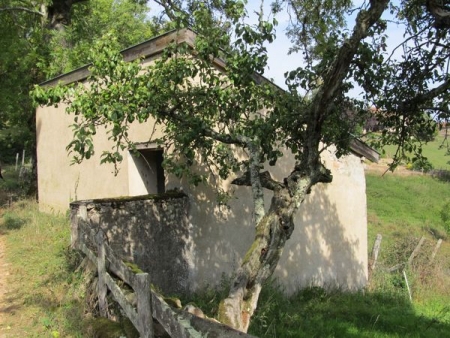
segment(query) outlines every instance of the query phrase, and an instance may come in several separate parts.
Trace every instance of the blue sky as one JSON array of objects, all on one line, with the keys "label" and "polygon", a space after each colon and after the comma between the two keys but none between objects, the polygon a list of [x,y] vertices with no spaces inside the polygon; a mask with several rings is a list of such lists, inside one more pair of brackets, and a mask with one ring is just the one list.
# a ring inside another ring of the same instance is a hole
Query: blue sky
[{"label": "blue sky", "polygon": [[[280,87],[285,88],[284,79],[284,73],[291,70],[295,69],[301,65],[301,56],[297,54],[287,55],[291,44],[285,33],[286,28],[289,23],[289,17],[288,13],[284,12],[277,16],[278,25],[276,29],[277,33],[276,40],[271,44],[267,45],[268,55],[268,67],[264,75],[268,78],[273,80]],[[383,16],[383,18],[388,20],[388,52],[390,53],[403,39],[403,29],[392,23],[392,18],[387,10]],[[256,16],[254,12],[259,9],[261,0],[248,0],[247,9],[249,16],[249,22],[256,22]],[[271,0],[265,0],[264,3],[266,17],[270,12],[270,6]],[[349,16],[348,21],[349,27],[352,29],[356,14],[352,16]],[[395,52],[395,57],[400,57],[401,53],[401,48]],[[360,92],[356,88],[351,94],[356,96]],[[358,6],[364,3],[358,0],[353,3]]]},{"label": "blue sky", "polygon": [[[286,88],[284,78],[284,74],[288,71],[295,69],[302,65],[302,60],[300,55],[296,54],[287,55],[291,44],[285,33],[286,28],[289,22],[289,15],[286,11],[277,15],[278,26],[276,28],[277,33],[275,41],[267,46],[268,54],[268,67],[264,76],[271,79],[282,88]],[[266,19],[270,12],[270,5],[273,0],[252,0],[248,0],[246,8],[248,13],[248,23],[257,23],[257,18],[255,11],[259,11],[261,1],[264,3],[264,12]],[[388,52],[392,51],[403,39],[403,29],[390,22],[388,25]],[[352,16],[349,16],[348,22],[351,29],[353,26],[356,13]],[[354,0],[355,6],[360,6],[366,2],[363,0]],[[360,90],[354,89],[350,95],[357,96]],[[157,11],[161,9],[153,2],[151,7]],[[383,18],[390,20],[390,15],[387,10]],[[394,55],[399,58],[401,54],[401,48]],[[394,0],[393,3],[398,3],[398,0]]]}]

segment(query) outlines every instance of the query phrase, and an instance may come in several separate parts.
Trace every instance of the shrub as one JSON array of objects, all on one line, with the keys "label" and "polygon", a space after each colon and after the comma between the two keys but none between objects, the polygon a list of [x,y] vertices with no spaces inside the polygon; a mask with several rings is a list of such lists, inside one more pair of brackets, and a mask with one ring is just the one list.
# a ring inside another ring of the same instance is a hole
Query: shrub
[{"label": "shrub", "polygon": [[413,159],[412,163],[408,163],[407,168],[412,170],[419,171],[428,172],[432,170],[433,169],[433,165],[425,158],[421,158],[417,159]]},{"label": "shrub", "polygon": [[16,230],[21,228],[26,222],[26,221],[18,216],[14,213],[12,213],[8,212],[3,215],[3,224],[7,230]]}]

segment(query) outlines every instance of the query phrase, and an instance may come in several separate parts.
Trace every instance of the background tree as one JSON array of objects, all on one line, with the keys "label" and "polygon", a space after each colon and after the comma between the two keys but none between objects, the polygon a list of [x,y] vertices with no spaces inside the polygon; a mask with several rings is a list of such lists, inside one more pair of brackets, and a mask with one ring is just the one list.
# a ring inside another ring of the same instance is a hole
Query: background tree
[{"label": "background tree", "polygon": [[0,3],[0,25],[2,32],[0,39],[0,161],[13,162],[16,153],[24,151],[32,156],[34,169],[36,168],[35,147],[35,111],[29,93],[33,86],[51,77],[74,69],[87,63],[89,51],[93,43],[107,32],[114,31],[121,37],[117,42],[118,48],[124,48],[149,38],[157,33],[164,22],[153,20],[147,16],[150,10],[146,4],[125,0],[58,1],[46,2],[7,0]]},{"label": "background tree", "polygon": [[[367,105],[376,103],[379,121],[386,127],[379,142],[399,145],[394,164],[408,151],[414,151],[418,157],[422,153],[411,137],[419,130],[426,132],[430,119],[424,119],[424,113],[446,117],[450,82],[447,66],[449,59],[447,8],[438,2],[405,2],[395,5],[388,0],[371,0],[355,7],[348,1],[277,1],[272,6],[273,14],[288,10],[292,19],[288,32],[293,42],[293,50],[302,52],[297,68],[285,75],[289,91],[282,91],[261,77],[267,64],[266,44],[273,41],[276,21],[266,21],[261,11],[257,25],[246,25],[246,13],[243,1],[160,1],[175,28],[191,26],[198,32],[194,51],[184,45],[174,45],[156,62],[141,74],[139,63],[125,63],[108,43],[102,43],[93,56],[89,89],[81,85],[46,89],[36,88],[35,96],[41,104],[69,103],[68,112],[75,115],[74,139],[69,146],[77,161],[88,159],[94,151],[93,139],[97,126],[107,126],[114,147],[103,155],[103,161],[115,163],[122,160],[122,150],[133,145],[127,134],[130,123],[147,121],[152,116],[164,130],[165,136],[157,141],[171,149],[164,162],[165,167],[177,175],[188,175],[194,184],[207,180],[190,169],[195,162],[210,166],[215,177],[223,179],[240,174],[232,183],[251,187],[254,204],[255,238],[234,277],[228,297],[220,302],[219,319],[242,331],[247,330],[263,284],[272,274],[294,227],[293,216],[315,184],[331,182],[332,177],[321,161],[320,152],[334,144],[339,156],[348,152],[354,125],[346,116],[355,119],[365,114]],[[381,17],[386,11],[405,28],[405,42],[401,45],[404,57],[398,60],[386,53],[386,21]],[[262,167],[266,163],[275,166],[285,148],[295,155],[296,163],[284,180],[277,181]],[[363,92],[361,102],[349,97],[349,90],[358,85]],[[212,59],[226,60],[225,73],[216,71]],[[265,208],[262,189],[272,190],[273,195],[270,205]],[[244,161],[236,156],[236,149],[246,153]],[[195,84],[191,80],[194,76],[200,80]],[[350,14],[356,14],[354,21],[349,19]]]}]

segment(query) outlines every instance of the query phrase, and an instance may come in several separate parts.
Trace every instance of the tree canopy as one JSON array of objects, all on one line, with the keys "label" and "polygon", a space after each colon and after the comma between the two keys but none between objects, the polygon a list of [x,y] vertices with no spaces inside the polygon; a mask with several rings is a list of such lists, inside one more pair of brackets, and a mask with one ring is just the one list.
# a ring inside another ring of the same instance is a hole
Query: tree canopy
[{"label": "tree canopy", "polygon": [[150,9],[146,4],[123,0],[119,1],[104,0],[39,2],[8,0],[0,3],[0,24],[2,31],[0,38],[0,156],[0,161],[10,161],[17,151],[25,150],[33,155],[35,142],[34,109],[29,93],[33,86],[49,78],[74,69],[87,63],[91,45],[104,34],[111,32],[120,37],[117,42],[120,49],[149,38],[157,33],[164,23],[148,16]]},{"label": "tree canopy", "polygon": [[[194,48],[176,43],[166,50],[163,56],[142,72],[138,62],[125,63],[109,38],[98,45],[93,55],[89,88],[81,85],[36,89],[35,96],[40,104],[56,104],[63,101],[70,103],[68,112],[75,115],[74,139],[68,148],[76,153],[75,161],[87,160],[96,148],[92,141],[98,127],[108,127],[114,149],[103,154],[103,161],[114,162],[122,160],[122,150],[134,147],[128,136],[129,123],[147,121],[151,116],[164,130],[166,136],[157,140],[172,150],[163,163],[176,175],[189,174],[195,184],[204,179],[193,174],[190,168],[196,161],[210,166],[216,177],[223,179],[232,174],[239,174],[234,183],[251,187],[254,201],[255,240],[238,269],[228,297],[221,302],[220,319],[238,329],[246,331],[264,281],[271,275],[294,228],[293,215],[315,184],[332,182],[330,172],[321,161],[320,153],[332,144],[336,146],[338,155],[347,153],[356,124],[367,116],[369,105],[376,105],[375,116],[384,126],[379,143],[393,143],[399,146],[395,164],[410,150],[420,157],[421,151],[414,137],[418,131],[430,130],[431,120],[424,115],[447,119],[450,82],[448,74],[449,52],[449,7],[438,1],[404,1],[396,3],[385,0],[372,0],[355,5],[349,1],[275,1],[268,20],[261,9],[256,24],[248,24],[244,1],[231,0],[203,1],[172,1],[158,0],[175,29],[191,27],[197,32]],[[286,76],[288,91],[284,91],[262,78],[269,57],[266,46],[276,38],[276,16],[286,10],[291,19],[287,32],[292,41],[292,52],[298,52],[298,62]],[[262,166],[267,162],[275,166],[285,147],[296,156],[296,163],[283,181],[276,181]],[[386,45],[388,20],[404,29],[404,42],[395,48]],[[263,187],[274,192],[269,208],[264,207]],[[363,92],[360,98],[349,97],[349,90],[358,85]],[[400,49],[402,54],[394,59],[390,51]],[[243,159],[235,155],[237,150],[248,155]]]}]

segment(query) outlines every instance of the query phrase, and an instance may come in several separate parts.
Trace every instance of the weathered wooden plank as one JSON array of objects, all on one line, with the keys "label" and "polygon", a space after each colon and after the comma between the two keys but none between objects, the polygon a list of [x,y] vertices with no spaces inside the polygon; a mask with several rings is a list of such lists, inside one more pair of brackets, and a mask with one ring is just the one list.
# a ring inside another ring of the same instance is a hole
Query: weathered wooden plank
[{"label": "weathered wooden plank", "polygon": [[369,271],[372,272],[373,272],[376,266],[377,261],[381,244],[382,239],[382,235],[381,234],[377,234],[377,235],[372,252],[371,263],[370,261],[369,267]]},{"label": "weathered wooden plank", "polygon": [[131,286],[137,283],[136,275],[120,260],[116,258],[112,249],[107,245],[105,245],[106,256],[109,262],[108,268],[112,272],[118,277]]},{"label": "weathered wooden plank", "polygon": [[400,263],[388,269],[386,270],[391,273],[401,269],[405,266],[405,263]]},{"label": "weathered wooden plank", "polygon": [[98,233],[96,238],[98,247],[97,258],[98,279],[97,288],[99,308],[100,315],[107,318],[108,312],[108,306],[106,297],[107,291],[107,287],[105,281],[106,272],[105,261],[105,255],[103,233],[101,230]]},{"label": "weathered wooden plank", "polygon": [[159,295],[152,291],[151,299],[152,303],[153,316],[164,328],[171,337],[182,338],[195,338],[199,337],[218,338],[257,338],[248,334],[238,331],[227,326],[213,321],[195,316],[185,311],[172,309]]},{"label": "weathered wooden plank", "polygon": [[430,262],[433,262],[438,251],[442,243],[442,239],[439,239],[437,242],[437,243],[432,253],[431,257]]},{"label": "weathered wooden plank", "polygon": [[[194,47],[195,33],[187,29],[183,29],[178,31],[171,31],[142,43],[126,49],[121,52],[125,61],[132,61],[141,58],[148,58],[162,53],[162,52],[170,43],[175,42],[179,44],[185,43],[192,47]],[[54,78],[40,84],[43,87],[48,87],[57,85],[59,83],[64,85],[80,81],[86,80],[90,74],[89,67],[92,65],[88,64],[73,71]]]},{"label": "weathered wooden plank", "polygon": [[[139,331],[141,338],[153,338],[153,325],[151,313],[150,290],[150,281],[147,273],[134,275],[124,263],[116,258],[111,248],[105,243],[103,231],[100,229],[97,234],[91,229],[86,227],[81,231],[87,234],[89,240],[93,241],[94,239],[97,244],[98,251],[97,256],[82,242],[78,241],[77,245],[93,262],[97,262],[98,276],[98,282],[97,289],[99,302],[100,314],[105,317],[107,316],[107,302],[106,297],[108,287],[116,300],[125,312],[127,316]],[[120,288],[106,271],[106,263],[109,260],[108,269],[112,270],[120,278],[130,285],[135,291],[137,295],[138,310],[136,311],[133,307],[127,300]]]},{"label": "weathered wooden plank", "polygon": [[161,35],[153,39],[148,40],[142,43],[131,47],[126,49],[121,52],[123,56],[125,61],[130,61],[135,60],[142,57],[146,58],[156,54],[160,54],[169,44],[174,43],[180,44],[185,43],[192,47],[194,46],[195,34],[191,31],[187,29],[182,29],[178,31],[171,31]]},{"label": "weathered wooden plank", "polygon": [[148,273],[140,273],[135,275],[136,279],[136,284],[133,285],[136,294],[137,302],[137,310],[139,318],[139,327],[138,329],[142,338],[153,338],[153,323],[151,305],[150,279]]},{"label": "weathered wooden plank", "polygon": [[419,252],[425,240],[425,238],[426,237],[422,236],[419,242],[413,251],[409,258],[407,262],[407,266],[410,266],[412,262],[415,257]]},{"label": "weathered wooden plank", "polygon": [[106,284],[110,290],[116,300],[122,308],[130,320],[137,329],[139,328],[139,324],[138,313],[128,301],[122,291],[109,274],[106,273],[104,277]]},{"label": "weathered wooden plank", "polygon": [[377,151],[370,147],[362,141],[358,139],[352,139],[350,143],[350,147],[351,151],[370,160],[371,161],[376,163],[379,161],[380,155]]},{"label": "weathered wooden plank", "polygon": [[83,242],[82,244],[81,242],[76,244],[76,248],[80,250],[81,250],[95,265],[97,261],[97,257]]},{"label": "weathered wooden plank", "polygon": [[226,325],[209,320],[198,317],[187,312],[186,316],[190,321],[191,325],[198,331],[202,333],[204,337],[213,338],[257,338],[257,337],[238,331]]},{"label": "weathered wooden plank", "polygon": [[[114,252],[108,244],[104,241],[104,245],[106,260],[105,264],[107,268],[111,271],[118,277],[128,284],[131,285],[136,283],[135,274],[120,260],[115,256]],[[80,222],[79,225],[80,228],[79,233],[83,233],[87,235],[89,241],[91,241],[94,243],[96,236],[97,236],[94,230],[89,227],[87,222]],[[92,256],[88,257],[92,260]],[[96,262],[96,258],[92,261]]]},{"label": "weathered wooden plank", "polygon": [[152,291],[151,297],[153,317],[162,325],[165,330],[171,337],[184,338],[189,338],[193,337],[198,338],[203,337],[203,335],[192,327],[189,323],[190,322],[178,317],[180,317],[179,313],[172,309],[159,295]]}]

